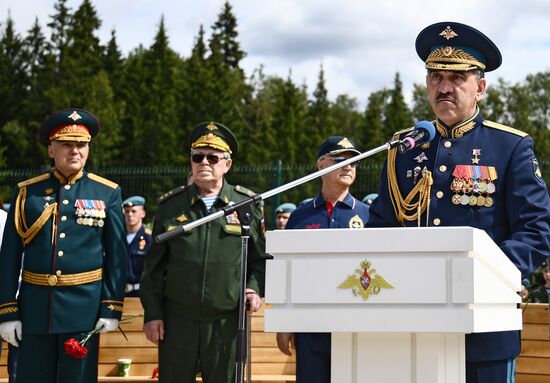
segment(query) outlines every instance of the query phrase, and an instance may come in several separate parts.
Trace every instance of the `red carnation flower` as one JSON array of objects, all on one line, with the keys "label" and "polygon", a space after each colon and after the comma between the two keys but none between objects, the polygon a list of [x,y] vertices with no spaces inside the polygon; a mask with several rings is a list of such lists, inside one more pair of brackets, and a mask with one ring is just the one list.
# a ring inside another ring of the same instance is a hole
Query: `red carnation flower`
[{"label": "red carnation flower", "polygon": [[86,356],[88,352],[88,348],[73,338],[71,338],[64,342],[65,349],[65,353],[77,359],[82,359]]},{"label": "red carnation flower", "polygon": [[157,367],[155,367],[153,371],[152,376],[151,378],[154,379],[158,379],[159,377],[159,368]]}]

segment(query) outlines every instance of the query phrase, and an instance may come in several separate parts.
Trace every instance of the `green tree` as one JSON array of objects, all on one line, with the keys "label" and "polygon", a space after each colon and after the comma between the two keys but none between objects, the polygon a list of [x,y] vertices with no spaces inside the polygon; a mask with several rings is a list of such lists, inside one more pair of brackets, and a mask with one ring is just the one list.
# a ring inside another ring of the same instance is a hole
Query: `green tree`
[{"label": "green tree", "polygon": [[179,101],[178,90],[180,74],[177,70],[180,59],[176,53],[170,48],[163,17],[162,17],[152,46],[147,50],[138,50],[129,56],[125,76],[125,83],[129,88],[126,92],[129,113],[124,121],[124,135],[132,140],[132,146],[125,154],[125,162],[137,165],[160,166],[173,164],[181,161],[183,157],[182,147],[184,147],[180,133],[181,127],[178,114],[178,107]]},{"label": "green tree", "polygon": [[220,54],[225,65],[232,69],[239,69],[240,62],[245,56],[245,52],[240,48],[240,44],[237,39],[238,35],[237,28],[237,20],[228,1],[226,1],[221,12],[218,16],[217,20],[212,27],[212,37],[210,41],[210,47],[213,54]]},{"label": "green tree", "polygon": [[386,106],[384,112],[384,132],[386,137],[390,137],[396,131],[404,129],[413,125],[411,114],[404,99],[402,82],[399,73],[396,73],[394,81],[394,87],[389,92],[389,102]]},{"label": "green tree", "polygon": [[[245,146],[246,138],[250,128],[247,122],[246,111],[251,100],[252,88],[246,83],[244,72],[239,66],[240,61],[244,57],[244,53],[241,49],[238,41],[237,22],[230,5],[227,1],[212,28],[212,33],[209,43],[210,54],[207,59],[207,63],[212,80],[205,86],[210,98],[214,105],[210,110],[214,120],[220,121],[230,128]],[[238,155],[240,161],[245,152]]]},{"label": "green tree", "polygon": [[[359,129],[361,129],[362,123],[362,116],[358,109],[358,103],[356,99],[344,94],[337,96],[335,101],[331,106],[330,112],[331,116],[331,120],[334,127],[334,131],[333,134],[338,135],[342,135],[353,138],[354,142],[359,135]],[[361,148],[361,150],[368,148]]]},{"label": "green tree", "polygon": [[412,107],[412,117],[415,122],[422,121],[422,120],[433,121],[435,117],[427,96],[427,91],[425,85],[417,84],[413,84]]},{"label": "green tree", "polygon": [[341,133],[334,131],[332,119],[330,112],[330,103],[328,99],[328,91],[326,86],[323,67],[321,65],[318,77],[318,81],[315,89],[313,93],[313,99],[309,102],[308,115],[308,123],[304,129],[299,131],[303,134],[301,134],[300,143],[307,145],[317,142],[321,142],[329,136],[332,135],[340,135]]},{"label": "green tree", "polygon": [[370,93],[368,100],[364,116],[364,126],[360,131],[361,135],[359,135],[357,144],[363,147],[372,149],[381,145],[388,141],[392,137],[387,135],[387,130],[385,127],[385,112],[387,103],[388,103],[390,91],[386,89]]}]

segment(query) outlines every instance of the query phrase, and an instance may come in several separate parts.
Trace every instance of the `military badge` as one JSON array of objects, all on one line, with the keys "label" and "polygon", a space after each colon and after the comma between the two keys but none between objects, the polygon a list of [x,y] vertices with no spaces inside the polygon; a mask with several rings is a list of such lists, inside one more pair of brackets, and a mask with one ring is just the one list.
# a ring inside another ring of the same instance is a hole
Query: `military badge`
[{"label": "military badge", "polygon": [[238,218],[237,212],[235,210],[233,213],[226,216],[226,222],[229,224],[240,224],[240,222]]},{"label": "military badge", "polygon": [[472,164],[479,164],[479,157],[481,153],[481,149],[473,149],[472,152],[472,156],[473,156],[471,160]]},{"label": "military badge", "polygon": [[543,183],[542,174],[538,161],[536,158],[532,158],[531,161],[533,168],[533,172],[539,182]]},{"label": "military badge", "polygon": [[364,224],[363,220],[358,216],[360,215],[355,215],[349,220],[348,224],[350,229],[359,229],[364,228]]},{"label": "military badge", "polygon": [[354,146],[347,138],[343,138],[337,145],[338,145],[344,148],[354,148]]},{"label": "military badge", "polygon": [[447,40],[449,40],[453,38],[458,36],[458,34],[452,30],[453,29],[449,26],[447,26],[439,35],[443,37]]},{"label": "military badge", "polygon": [[375,269],[371,269],[371,262],[366,260],[361,262],[361,269],[356,269],[354,274],[348,276],[348,277],[343,283],[338,286],[338,288],[345,289],[351,288],[354,296],[361,296],[365,301],[369,298],[371,294],[379,294],[382,288],[394,288],[391,284],[386,281],[381,275],[377,274]]},{"label": "military badge", "polygon": [[142,236],[140,236],[139,245],[139,250],[144,250],[144,249],[146,245],[146,241],[144,237]]},{"label": "military badge", "polygon": [[67,117],[73,120],[74,121],[76,121],[82,118],[81,114],[80,116],[76,111],[74,111]]},{"label": "military badge", "polygon": [[48,188],[44,190],[44,194],[47,196],[51,195],[53,192],[53,188]]},{"label": "military badge", "polygon": [[176,222],[177,221],[181,223],[186,222],[188,219],[186,215],[184,214],[181,215],[176,218]]},{"label": "military badge", "polygon": [[77,224],[100,227],[104,227],[104,218],[106,218],[106,205],[104,201],[100,200],[78,199],[74,203],[76,220]]},{"label": "military badge", "polygon": [[426,156],[425,152],[421,152],[418,156],[413,159],[417,161],[416,162],[420,164],[421,163],[424,161],[428,160],[427,156]]}]

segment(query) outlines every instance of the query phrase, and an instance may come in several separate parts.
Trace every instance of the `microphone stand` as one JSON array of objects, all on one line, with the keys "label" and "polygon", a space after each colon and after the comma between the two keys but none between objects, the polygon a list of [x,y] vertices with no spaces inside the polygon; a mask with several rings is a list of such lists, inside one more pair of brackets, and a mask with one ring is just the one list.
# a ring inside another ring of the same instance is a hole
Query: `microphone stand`
[{"label": "microphone stand", "polygon": [[[229,205],[213,213],[189,223],[180,226],[173,230],[157,235],[154,239],[157,244],[168,240],[189,231],[194,228],[224,216],[229,215],[236,211],[241,225],[241,265],[239,313],[237,335],[236,376],[236,383],[243,383],[244,379],[244,363],[249,359],[246,355],[250,353],[250,344],[247,335],[246,294],[246,282],[248,250],[248,244],[250,225],[252,216],[251,211],[251,205],[260,203],[261,201],[324,175],[338,169],[354,163],[383,151],[389,150],[397,146],[401,142],[398,140],[394,140],[341,162],[332,165],[263,193],[255,195],[235,204]],[[251,383],[250,368],[250,363],[248,363],[247,375],[247,383]]]}]

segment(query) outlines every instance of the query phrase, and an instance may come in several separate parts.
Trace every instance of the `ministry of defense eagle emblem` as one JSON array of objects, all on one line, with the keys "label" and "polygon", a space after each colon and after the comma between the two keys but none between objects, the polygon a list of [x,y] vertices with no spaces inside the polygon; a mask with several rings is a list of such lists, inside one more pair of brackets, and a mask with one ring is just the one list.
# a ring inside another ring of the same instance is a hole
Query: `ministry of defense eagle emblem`
[{"label": "ministry of defense eagle emblem", "polygon": [[360,295],[364,300],[367,300],[371,294],[378,294],[382,288],[395,288],[380,275],[376,274],[376,270],[371,268],[371,262],[366,260],[361,262],[361,269],[356,269],[354,274],[349,276],[343,283],[338,286],[338,288],[345,289],[351,288],[354,296]]}]

